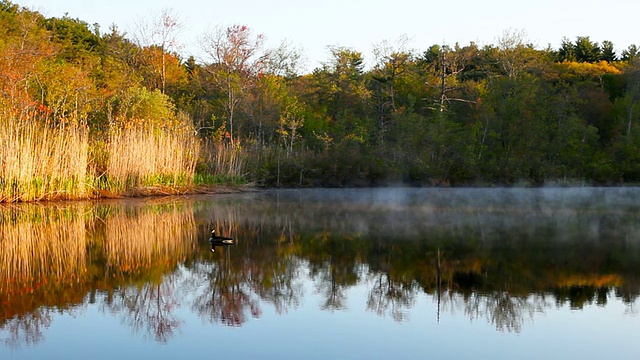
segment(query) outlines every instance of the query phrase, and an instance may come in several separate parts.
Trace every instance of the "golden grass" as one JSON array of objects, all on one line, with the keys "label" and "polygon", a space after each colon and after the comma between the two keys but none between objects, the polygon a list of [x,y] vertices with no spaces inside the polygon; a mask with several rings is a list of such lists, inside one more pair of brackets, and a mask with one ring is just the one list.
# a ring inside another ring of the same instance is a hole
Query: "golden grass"
[{"label": "golden grass", "polygon": [[175,186],[190,185],[193,181],[199,149],[199,144],[194,135],[189,134],[188,129],[169,129],[155,128],[151,126],[121,126],[111,128],[108,143],[108,157],[105,176],[108,181],[108,190],[116,190],[123,191],[148,186],[166,185]]},{"label": "golden grass", "polygon": [[210,167],[210,173],[222,179],[228,179],[241,177],[245,175],[246,159],[247,157],[241,144],[238,140],[233,144],[218,140],[207,139],[202,145],[202,151],[203,157],[202,161]]},{"label": "golden grass", "polygon": [[48,200],[86,199],[106,192],[117,195],[144,193],[145,188],[156,186],[178,188],[193,184],[200,146],[194,132],[187,126],[154,127],[135,120],[127,121],[111,127],[107,139],[90,140],[88,127],[79,121],[66,119],[57,119],[55,123],[49,118],[35,111],[14,112],[0,108],[0,188],[0,202],[26,202]]},{"label": "golden grass", "polygon": [[0,111],[0,172],[0,202],[32,201],[58,199],[74,199],[83,198],[88,195],[87,177],[88,153],[88,130],[86,126],[75,122],[52,124],[40,121],[35,113],[31,116],[23,117]]}]

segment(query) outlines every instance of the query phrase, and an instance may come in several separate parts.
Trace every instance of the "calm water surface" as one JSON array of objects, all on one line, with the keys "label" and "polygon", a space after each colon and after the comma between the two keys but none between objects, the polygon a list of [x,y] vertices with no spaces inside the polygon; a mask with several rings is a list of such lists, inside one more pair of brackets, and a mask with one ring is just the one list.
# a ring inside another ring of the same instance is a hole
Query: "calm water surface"
[{"label": "calm water surface", "polygon": [[[0,359],[180,359],[184,358],[351,359],[570,359],[640,359],[640,319],[637,300],[640,293],[640,188],[560,188],[556,189],[379,189],[266,191],[261,193],[98,202],[0,206]],[[236,245],[211,249],[208,240],[210,230],[236,238]]]}]

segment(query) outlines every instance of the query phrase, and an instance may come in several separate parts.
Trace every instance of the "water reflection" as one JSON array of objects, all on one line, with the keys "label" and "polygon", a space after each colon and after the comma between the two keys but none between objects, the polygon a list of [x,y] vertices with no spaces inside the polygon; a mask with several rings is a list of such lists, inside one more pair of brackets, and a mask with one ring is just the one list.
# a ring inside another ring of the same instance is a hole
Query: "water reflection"
[{"label": "water reflection", "polygon": [[[438,304],[437,322],[442,313],[463,314],[470,319],[487,321],[500,331],[518,332],[547,309],[566,305],[579,310],[589,303],[604,306],[614,297],[625,303],[630,313],[640,291],[640,208],[636,205],[640,191],[632,189],[514,189],[510,190],[464,189],[389,189],[385,190],[341,190],[276,191],[244,195],[48,205],[7,205],[0,208],[0,281],[0,335],[8,346],[39,343],[52,323],[52,312],[75,312],[91,304],[98,304],[105,313],[116,317],[131,330],[160,342],[168,342],[188,325],[180,310],[189,310],[207,323],[240,326],[262,316],[264,304],[270,304],[278,315],[296,310],[305,297],[305,282],[311,283],[314,293],[322,297],[319,311],[349,311],[349,290],[362,287],[364,295],[359,301],[371,313],[401,321],[410,320],[417,298],[426,294]],[[210,228],[235,239],[237,244],[211,252]]]}]

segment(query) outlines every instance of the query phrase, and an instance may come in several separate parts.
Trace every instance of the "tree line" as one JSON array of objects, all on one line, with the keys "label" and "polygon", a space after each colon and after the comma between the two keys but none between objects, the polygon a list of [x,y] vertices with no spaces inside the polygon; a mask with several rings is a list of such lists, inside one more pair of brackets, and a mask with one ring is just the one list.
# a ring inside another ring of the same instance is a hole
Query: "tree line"
[{"label": "tree line", "polygon": [[[424,50],[413,50],[405,37],[375,45],[373,66],[366,67],[363,53],[349,47],[329,46],[327,60],[310,72],[301,72],[302,53],[286,42],[275,48],[266,48],[264,36],[243,25],[219,26],[198,38],[204,58],[182,57],[179,51],[181,22],[176,14],[166,9],[144,23],[131,35],[113,26],[106,31],[69,16],[48,18],[5,0],[0,2],[0,23],[6,31],[0,36],[0,102],[4,114],[37,114],[40,121],[57,123],[72,120],[85,124],[91,135],[90,156],[110,158],[96,145],[113,133],[114,123],[122,127],[138,122],[168,129],[186,128],[179,136],[199,139],[201,146],[194,172],[203,176],[232,175],[266,186],[376,186],[402,183],[416,185],[536,184],[557,183],[617,184],[639,182],[640,52],[635,44],[617,54],[611,41],[595,42],[586,36],[562,40],[561,47],[540,49],[529,43],[523,31],[505,31],[494,45],[435,44]],[[108,169],[106,162],[97,172]]]}]

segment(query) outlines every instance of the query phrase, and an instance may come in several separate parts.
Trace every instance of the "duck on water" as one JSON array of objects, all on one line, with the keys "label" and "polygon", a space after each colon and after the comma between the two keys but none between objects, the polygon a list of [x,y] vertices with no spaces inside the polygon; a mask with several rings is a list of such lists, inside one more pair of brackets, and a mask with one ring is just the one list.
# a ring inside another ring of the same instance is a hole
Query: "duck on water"
[{"label": "duck on water", "polygon": [[215,246],[233,245],[234,244],[234,240],[233,238],[216,235],[216,232],[214,228],[212,231],[211,229],[211,237],[209,241],[211,245],[211,252],[215,252]]}]

